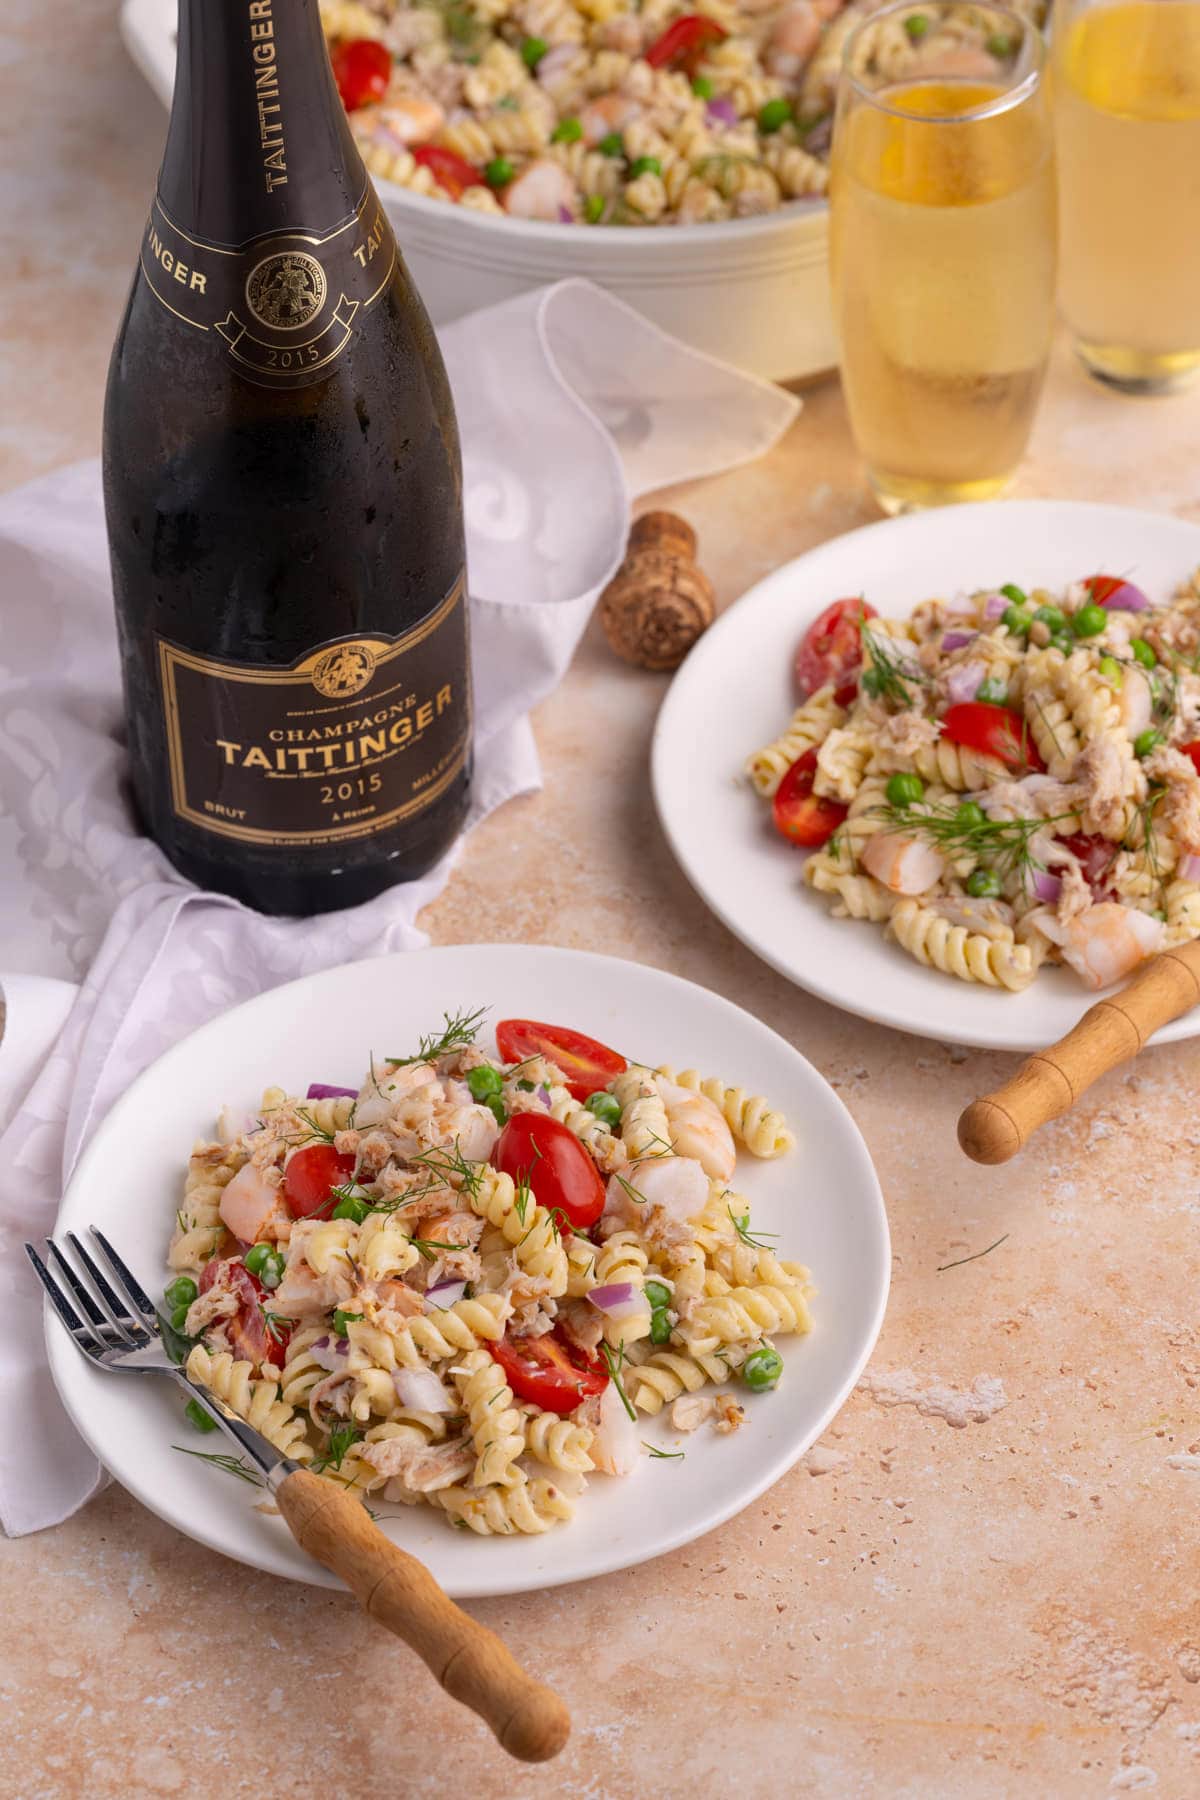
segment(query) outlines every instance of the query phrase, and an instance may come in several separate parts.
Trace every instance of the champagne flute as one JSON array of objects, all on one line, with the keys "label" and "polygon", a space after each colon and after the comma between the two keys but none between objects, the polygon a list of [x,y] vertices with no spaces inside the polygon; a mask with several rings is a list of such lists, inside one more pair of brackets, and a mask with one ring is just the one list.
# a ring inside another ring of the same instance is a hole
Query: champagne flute
[{"label": "champagne flute", "polygon": [[1182,386],[1200,370],[1200,4],[1195,0],[1117,0],[1111,4],[1058,0],[1053,33],[1054,103],[1060,195],[1061,306],[1085,366],[1098,378],[1127,393],[1155,393]]},{"label": "champagne flute", "polygon": [[867,17],[847,40],[838,96],[831,173],[831,272],[844,387],[851,425],[876,496],[887,512],[995,496],[1007,487],[1024,453],[1042,384],[1052,335],[1056,248],[1053,158],[1041,36],[1030,21],[1008,10],[952,2],[944,5],[894,5]]}]

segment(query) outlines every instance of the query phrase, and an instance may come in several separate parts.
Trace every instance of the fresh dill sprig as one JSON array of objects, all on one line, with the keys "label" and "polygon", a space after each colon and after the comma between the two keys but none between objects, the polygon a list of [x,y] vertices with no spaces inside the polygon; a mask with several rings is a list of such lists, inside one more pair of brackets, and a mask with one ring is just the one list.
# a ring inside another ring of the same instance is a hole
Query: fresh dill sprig
[{"label": "fresh dill sprig", "polygon": [[1165,798],[1167,790],[1164,785],[1154,785],[1149,791],[1146,799],[1136,808],[1135,819],[1140,827],[1141,845],[1130,843],[1128,832],[1121,847],[1127,851],[1144,849],[1152,879],[1158,888],[1160,907],[1165,917],[1166,909],[1166,875],[1160,864],[1155,826],[1155,813]]},{"label": "fresh dill sprig", "polygon": [[650,1457],[656,1460],[681,1460],[685,1458],[685,1453],[681,1451],[677,1452],[667,1452],[652,1445],[645,1440],[641,1440],[643,1447],[647,1449]]},{"label": "fresh dill sprig", "polygon": [[470,1012],[465,1011],[455,1014],[443,1013],[444,1027],[441,1033],[420,1038],[417,1054],[405,1057],[389,1056],[387,1060],[397,1068],[437,1059],[474,1043],[488,1009],[482,1006]]},{"label": "fresh dill sprig", "polygon": [[182,1211],[177,1209],[175,1214],[178,1227],[181,1232],[185,1234],[191,1229],[190,1225],[185,1219]]},{"label": "fresh dill sprig", "polygon": [[174,1450],[201,1460],[252,1485],[259,1487],[265,1486],[263,1479],[241,1457],[228,1453],[208,1453],[172,1444]]},{"label": "fresh dill sprig", "polygon": [[435,1260],[435,1253],[442,1251],[449,1251],[462,1250],[464,1245],[431,1240],[426,1240],[419,1237],[410,1237],[408,1240],[424,1259],[431,1262]]},{"label": "fresh dill sprig", "polygon": [[286,1342],[288,1334],[297,1322],[294,1318],[288,1317],[266,1309],[260,1305],[260,1311],[268,1337],[276,1344],[281,1346]]},{"label": "fresh dill sprig", "polygon": [[637,1189],[633,1185],[628,1179],[618,1171],[614,1171],[613,1176],[627,1197],[637,1205],[647,1205],[647,1197]]},{"label": "fresh dill sprig", "polygon": [[1046,713],[1041,697],[1034,691],[1031,696],[1042,725],[1060,758],[1064,754],[1062,745]]},{"label": "fresh dill sprig", "polygon": [[336,1133],[321,1128],[312,1114],[299,1106],[294,1108],[297,1117],[309,1128],[306,1136],[284,1139],[289,1145],[310,1143],[314,1140],[330,1144],[334,1144]]},{"label": "fresh dill sprig", "polygon": [[864,655],[864,667],[860,685],[869,696],[910,708],[915,704],[909,683],[919,687],[928,685],[929,677],[912,659],[895,648],[896,641],[871,630],[865,610],[859,618],[860,639]]},{"label": "fresh dill sprig", "polygon": [[629,1418],[633,1421],[637,1422],[637,1413],[626,1392],[621,1376],[625,1356],[624,1341],[615,1353],[607,1342],[600,1343],[600,1349],[615,1389]]},{"label": "fresh dill sprig", "polygon": [[409,1156],[409,1162],[427,1169],[449,1185],[451,1176],[457,1177],[463,1191],[472,1199],[477,1197],[486,1164],[469,1162],[462,1154],[460,1141],[456,1138],[452,1149],[444,1146],[435,1146],[426,1151]]},{"label": "fresh dill sprig", "polygon": [[985,1249],[943,1265],[937,1266],[937,1272],[943,1272],[985,1257],[1006,1241],[1011,1234],[1006,1232]]},{"label": "fresh dill sprig", "polygon": [[335,1470],[340,1469],[346,1455],[353,1444],[359,1440],[362,1435],[361,1429],[357,1425],[345,1424],[333,1428],[330,1433],[327,1449],[310,1465],[314,1473],[320,1473],[331,1468]]},{"label": "fresh dill sprig", "polygon": [[1066,813],[1044,817],[1005,820],[975,817],[975,809],[966,812],[960,801],[899,806],[884,805],[871,811],[884,819],[888,828],[907,835],[924,837],[951,860],[970,856],[1004,876],[1044,867],[1031,846],[1037,834],[1074,815]]},{"label": "fresh dill sprig", "polygon": [[764,1240],[779,1237],[778,1233],[764,1232],[762,1238],[755,1237],[750,1230],[750,1215],[748,1210],[740,1216],[734,1214],[732,1207],[727,1204],[726,1210],[740,1241],[749,1247],[762,1250],[769,1250],[772,1246]]}]

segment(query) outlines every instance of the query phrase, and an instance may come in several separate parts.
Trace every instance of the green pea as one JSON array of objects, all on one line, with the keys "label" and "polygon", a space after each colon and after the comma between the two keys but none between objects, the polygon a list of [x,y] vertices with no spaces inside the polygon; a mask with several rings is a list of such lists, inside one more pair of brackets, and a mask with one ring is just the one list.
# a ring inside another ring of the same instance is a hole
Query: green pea
[{"label": "green pea", "polygon": [[502,1093],[503,1085],[503,1076],[499,1070],[489,1065],[481,1065],[467,1072],[466,1082],[473,1099],[478,1102]]},{"label": "green pea", "polygon": [[535,36],[529,36],[522,42],[520,52],[522,59],[530,69],[534,69],[548,51],[549,45],[543,38]]},{"label": "green pea", "polygon": [[1028,611],[1015,604],[1010,604],[1003,614],[1001,622],[1007,627],[1013,636],[1024,636],[1028,634],[1032,618]]},{"label": "green pea", "polygon": [[216,1422],[208,1413],[198,1400],[193,1399],[186,1404],[185,1411],[185,1416],[194,1428],[203,1433],[209,1433],[218,1429]]},{"label": "green pea", "polygon": [[1035,621],[1045,624],[1052,633],[1063,630],[1067,624],[1066,614],[1059,608],[1054,606],[1042,605],[1035,610],[1033,617]]},{"label": "green pea", "polygon": [[368,1215],[370,1209],[362,1199],[354,1196],[344,1196],[333,1209],[332,1218],[349,1220],[355,1223],[361,1223]]},{"label": "green pea", "polygon": [[1075,641],[1070,632],[1066,630],[1062,630],[1051,633],[1050,647],[1057,649],[1066,657],[1071,655],[1075,648]]},{"label": "green pea", "polygon": [[489,1108],[498,1124],[502,1128],[507,1124],[509,1115],[502,1099],[496,1095],[486,1096],[484,1103]]},{"label": "green pea", "polygon": [[657,1311],[669,1306],[672,1297],[670,1289],[664,1284],[656,1280],[647,1280],[644,1285],[644,1293],[653,1311]]},{"label": "green pea", "polygon": [[959,805],[954,814],[955,823],[964,828],[971,828],[986,823],[986,816],[982,808],[977,802],[967,801]]},{"label": "green pea", "polygon": [[1148,669],[1154,669],[1157,665],[1157,658],[1155,652],[1148,642],[1141,638],[1136,638],[1131,641],[1130,648],[1133,655],[1139,664]]},{"label": "green pea", "polygon": [[766,1391],[776,1386],[783,1371],[783,1361],[778,1351],[771,1345],[763,1345],[750,1353],[742,1366],[741,1372],[743,1381],[752,1391]]},{"label": "green pea", "polygon": [[245,1254],[244,1263],[247,1270],[252,1274],[260,1275],[267,1259],[272,1253],[272,1246],[267,1243],[261,1242],[253,1245]]},{"label": "green pea", "polygon": [[994,898],[1000,895],[1002,888],[999,875],[993,869],[977,868],[968,876],[965,884],[968,894],[976,898]]},{"label": "green pea", "polygon": [[587,1110],[591,1111],[598,1120],[609,1127],[615,1127],[619,1122],[621,1114],[621,1107],[615,1096],[602,1090],[590,1095],[585,1103]]},{"label": "green pea", "polygon": [[587,223],[594,224],[599,223],[603,216],[606,208],[606,201],[604,196],[599,194],[593,194],[586,197],[584,204],[584,216]]},{"label": "green pea", "polygon": [[1119,663],[1114,657],[1106,655],[1101,658],[1098,667],[1098,671],[1102,677],[1109,681],[1114,688],[1119,689],[1123,683],[1122,671]]},{"label": "green pea", "polygon": [[917,803],[923,798],[925,790],[924,783],[920,777],[914,773],[898,772],[891,775],[887,782],[885,792],[888,803],[895,807],[902,807]]},{"label": "green pea", "polygon": [[662,165],[659,157],[648,155],[637,158],[631,167],[630,174],[631,179],[635,179],[644,174],[651,173],[662,176]]},{"label": "green pea", "polygon": [[264,1263],[260,1278],[265,1287],[272,1290],[278,1287],[283,1279],[285,1271],[285,1257],[277,1248],[269,1254]]},{"label": "green pea", "polygon": [[1011,601],[1014,605],[1023,608],[1028,608],[1028,597],[1024,590],[1014,583],[1007,583],[999,589],[1000,594]]},{"label": "green pea", "polygon": [[765,134],[771,134],[777,131],[792,118],[792,109],[789,101],[781,96],[766,101],[758,112],[758,128]]},{"label": "green pea", "polygon": [[579,141],[583,135],[582,123],[578,117],[571,116],[563,119],[559,122],[552,133],[551,141],[567,143]]},{"label": "green pea", "polygon": [[713,98],[714,87],[711,79],[700,74],[692,80],[692,91],[696,96],[707,100]]},{"label": "green pea", "polygon": [[1076,637],[1089,637],[1096,636],[1106,628],[1108,621],[1108,615],[1104,608],[1093,603],[1088,603],[1077,611],[1072,620],[1072,626]]},{"label": "green pea", "polygon": [[186,1321],[189,1309],[188,1304],[180,1304],[173,1309],[170,1318],[170,1323],[173,1330],[181,1335],[185,1334]]},{"label": "green pea", "polygon": [[904,29],[910,40],[915,43],[919,41],[927,34],[929,27],[929,21],[925,14],[916,13],[907,17],[904,21]]},{"label": "green pea", "polygon": [[1005,60],[1012,56],[1016,48],[1016,42],[1012,37],[1004,34],[994,34],[987,39],[985,46],[989,54],[998,60]]},{"label": "green pea", "polygon": [[976,698],[980,703],[1002,706],[1007,705],[1008,693],[1007,685],[1001,680],[996,678],[987,678],[980,685],[976,693]]},{"label": "green pea", "polygon": [[1143,759],[1149,756],[1162,743],[1162,733],[1152,728],[1142,732],[1135,738],[1133,746],[1135,755],[1138,759]]},{"label": "green pea", "polygon": [[484,177],[488,185],[494,188],[506,186],[513,180],[515,172],[514,166],[508,158],[499,156],[487,162],[484,171]]},{"label": "green pea", "polygon": [[624,153],[623,135],[619,132],[615,131],[608,134],[600,140],[597,147],[602,154],[614,158],[622,157]]},{"label": "green pea", "polygon": [[198,1288],[196,1283],[190,1276],[181,1276],[172,1280],[165,1289],[164,1296],[169,1307],[189,1306],[198,1297]]},{"label": "green pea", "polygon": [[669,1342],[672,1328],[669,1317],[666,1311],[661,1308],[652,1312],[649,1334],[651,1341],[656,1344],[663,1344]]}]

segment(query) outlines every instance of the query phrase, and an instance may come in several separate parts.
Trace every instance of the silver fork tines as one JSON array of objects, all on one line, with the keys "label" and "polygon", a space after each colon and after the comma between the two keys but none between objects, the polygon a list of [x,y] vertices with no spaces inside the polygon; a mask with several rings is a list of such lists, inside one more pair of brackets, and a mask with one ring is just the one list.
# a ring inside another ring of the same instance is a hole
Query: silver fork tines
[{"label": "silver fork tines", "polygon": [[101,1232],[93,1225],[90,1231],[108,1268],[107,1274],[73,1231],[64,1235],[74,1262],[54,1239],[47,1239],[48,1268],[32,1244],[25,1244],[26,1253],[54,1309],[79,1349],[94,1363],[107,1370],[168,1373],[199,1403],[219,1427],[248,1455],[274,1488],[298,1465],[280,1455],[255,1429],[222,1410],[205,1388],[189,1380],[184,1370],[173,1363],[162,1340],[158,1311],[130,1269]]}]

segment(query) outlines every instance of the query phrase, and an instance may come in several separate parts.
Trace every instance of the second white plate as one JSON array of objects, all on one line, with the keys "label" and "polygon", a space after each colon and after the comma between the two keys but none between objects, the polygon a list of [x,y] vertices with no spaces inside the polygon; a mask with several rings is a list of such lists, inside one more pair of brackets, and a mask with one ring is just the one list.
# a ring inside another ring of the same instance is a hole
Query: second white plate
[{"label": "second white plate", "polygon": [[[1157,602],[1200,563],[1200,526],[1171,517],[1116,507],[1071,502],[1017,501],[957,507],[881,522],[829,542],[773,573],[729,609],[691,652],[661,706],[652,752],[653,785],[660,821],[684,872],[711,909],[756,954],[797,984],[847,1011],[902,1030],[975,1047],[1026,1051],[1046,1046],[1068,1031],[1095,997],[1066,969],[1047,969],[1019,996],[959,981],[916,964],[874,925],[833,918],[826,901],[802,886],[800,854],[773,831],[768,810],[741,773],[745,757],[782,731],[793,709],[791,660],[806,626],[835,598],[861,594],[883,615],[904,614],[919,600],[1014,582],[1026,588],[1057,585],[1098,571],[1128,574]],[[1162,1029],[1155,1041],[1167,1042],[1200,1035],[1200,1008]]]}]

